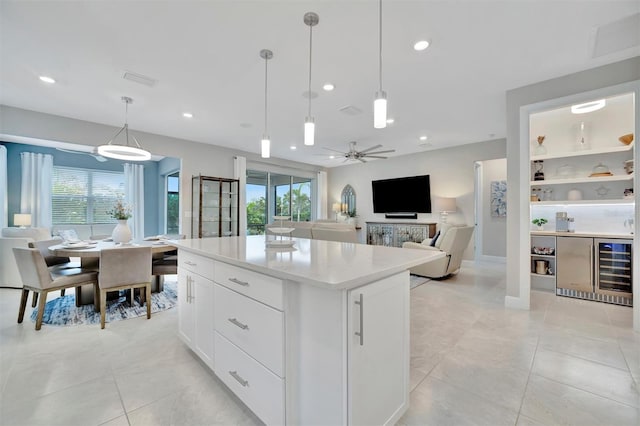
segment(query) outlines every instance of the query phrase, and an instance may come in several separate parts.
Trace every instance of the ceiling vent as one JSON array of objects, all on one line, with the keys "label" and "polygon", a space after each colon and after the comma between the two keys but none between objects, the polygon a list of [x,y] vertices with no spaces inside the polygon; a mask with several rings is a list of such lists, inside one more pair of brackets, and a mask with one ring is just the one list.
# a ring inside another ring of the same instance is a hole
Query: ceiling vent
[{"label": "ceiling vent", "polygon": [[598,27],[594,38],[593,51],[593,57],[595,58],[621,51],[640,45],[640,31],[637,29],[640,28],[640,12]]},{"label": "ceiling vent", "polygon": [[358,115],[362,113],[362,110],[354,106],[348,105],[343,107],[339,108],[339,111],[345,114],[350,116],[354,116]]},{"label": "ceiling vent", "polygon": [[128,71],[124,71],[123,78],[130,81],[151,87],[155,86],[157,80],[150,77],[135,73]]}]

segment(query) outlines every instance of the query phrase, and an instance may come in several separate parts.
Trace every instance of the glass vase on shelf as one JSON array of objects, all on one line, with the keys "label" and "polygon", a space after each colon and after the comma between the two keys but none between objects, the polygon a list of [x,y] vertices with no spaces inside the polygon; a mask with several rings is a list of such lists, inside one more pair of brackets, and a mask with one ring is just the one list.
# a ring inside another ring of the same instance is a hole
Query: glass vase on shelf
[{"label": "glass vase on shelf", "polygon": [[546,148],[543,144],[545,137],[546,136],[539,136],[538,135],[537,140],[538,145],[535,147],[534,151],[534,155],[537,156],[543,155],[547,153],[547,149]]},{"label": "glass vase on shelf", "polygon": [[584,121],[581,121],[577,126],[576,149],[577,151],[585,150],[589,150],[590,146],[587,133],[587,127]]}]

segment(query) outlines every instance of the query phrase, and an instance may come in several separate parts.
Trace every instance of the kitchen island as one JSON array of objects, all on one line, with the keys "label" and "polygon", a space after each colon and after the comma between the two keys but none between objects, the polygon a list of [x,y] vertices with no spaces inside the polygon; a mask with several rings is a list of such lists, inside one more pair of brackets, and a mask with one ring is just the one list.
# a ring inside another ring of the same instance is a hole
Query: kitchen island
[{"label": "kitchen island", "polygon": [[179,240],[178,292],[180,337],[251,410],[267,424],[394,424],[409,407],[409,268],[443,257],[444,253],[318,240],[294,239],[292,248],[265,248],[265,236],[238,237]]}]

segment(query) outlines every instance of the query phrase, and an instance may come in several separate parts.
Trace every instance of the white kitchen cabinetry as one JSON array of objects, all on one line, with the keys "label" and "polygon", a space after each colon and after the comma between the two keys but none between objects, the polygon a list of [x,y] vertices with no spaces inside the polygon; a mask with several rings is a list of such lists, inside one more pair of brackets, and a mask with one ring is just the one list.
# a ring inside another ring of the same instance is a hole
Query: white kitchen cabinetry
[{"label": "white kitchen cabinetry", "polygon": [[214,300],[213,295],[214,289],[212,280],[206,277],[213,277],[213,260],[189,253],[180,256],[178,271],[178,298],[179,334],[182,339],[206,364],[213,368],[214,364],[213,336],[214,326],[213,314]]},{"label": "white kitchen cabinetry", "polygon": [[556,257],[556,236],[551,236],[531,235],[531,287],[540,290],[550,291],[555,293],[556,289],[556,274],[557,270]]},{"label": "white kitchen cabinetry", "polygon": [[350,291],[348,297],[351,304],[349,323],[350,333],[348,353],[350,353],[348,367],[349,375],[350,425],[394,424],[408,406],[409,398],[408,368],[409,350],[409,318],[408,293],[398,279],[387,279]]}]

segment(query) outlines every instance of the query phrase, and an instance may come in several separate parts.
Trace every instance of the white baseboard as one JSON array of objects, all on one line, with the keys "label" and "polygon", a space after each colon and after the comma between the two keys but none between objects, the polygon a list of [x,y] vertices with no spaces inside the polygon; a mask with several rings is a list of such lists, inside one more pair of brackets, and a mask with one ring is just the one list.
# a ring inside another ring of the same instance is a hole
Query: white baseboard
[{"label": "white baseboard", "polygon": [[519,297],[507,296],[505,296],[505,307],[515,309],[521,309],[528,310],[530,309],[529,302],[527,299],[525,302],[525,300]]}]

